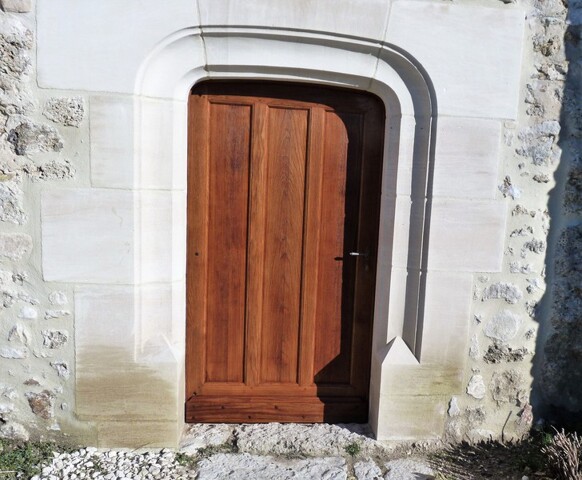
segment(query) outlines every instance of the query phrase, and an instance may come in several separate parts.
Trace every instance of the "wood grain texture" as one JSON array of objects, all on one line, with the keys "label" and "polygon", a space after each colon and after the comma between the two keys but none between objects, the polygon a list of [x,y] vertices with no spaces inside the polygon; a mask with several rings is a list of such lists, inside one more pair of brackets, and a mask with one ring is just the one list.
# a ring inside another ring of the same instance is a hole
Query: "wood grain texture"
[{"label": "wood grain texture", "polygon": [[[375,97],[342,90],[297,85],[217,82],[197,86],[190,99],[187,300],[187,421],[366,421],[383,143],[384,109]],[[350,257],[349,251],[368,251],[368,257]]]},{"label": "wood grain texture", "polygon": [[207,318],[215,321],[208,321],[206,336],[206,382],[243,382],[244,348],[245,332],[248,196],[250,147],[251,105],[230,105],[210,103],[210,138],[214,140],[209,143],[209,195],[207,255],[209,267],[207,275]]},{"label": "wood grain texture", "polygon": [[268,108],[268,171],[266,181],[266,212],[264,282],[262,304],[262,321],[260,382],[297,383],[301,288],[301,274],[303,247],[304,201],[307,140],[308,111],[288,108]]}]

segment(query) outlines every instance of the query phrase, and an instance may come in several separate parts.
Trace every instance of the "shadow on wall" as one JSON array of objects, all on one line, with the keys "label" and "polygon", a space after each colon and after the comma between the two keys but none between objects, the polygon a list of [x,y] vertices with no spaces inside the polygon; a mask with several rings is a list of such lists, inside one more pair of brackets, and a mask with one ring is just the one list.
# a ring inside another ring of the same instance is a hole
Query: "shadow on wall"
[{"label": "shadow on wall", "polygon": [[[537,316],[540,321],[535,357],[532,372],[534,378],[533,391],[534,419],[543,419],[553,425],[582,430],[582,105],[582,0],[570,0],[568,7],[567,27],[564,39],[566,57],[569,67],[565,79],[560,118],[561,130],[558,144],[562,151],[560,164],[555,173],[556,186],[550,192],[548,208],[551,219],[546,260],[546,275],[547,289],[537,308]],[[544,19],[547,31],[552,18]]]}]

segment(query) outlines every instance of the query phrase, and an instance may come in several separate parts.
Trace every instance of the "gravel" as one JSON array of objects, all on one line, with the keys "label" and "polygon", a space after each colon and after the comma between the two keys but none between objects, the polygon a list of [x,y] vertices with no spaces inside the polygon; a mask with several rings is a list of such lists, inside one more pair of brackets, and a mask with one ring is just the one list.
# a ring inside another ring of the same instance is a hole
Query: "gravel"
[{"label": "gravel", "polygon": [[89,447],[68,453],[55,453],[52,462],[42,468],[41,474],[34,476],[31,480],[68,480],[85,479],[126,480],[141,479],[145,480],[172,479],[192,479],[196,478],[196,472],[181,464],[177,460],[176,452],[168,449],[157,451],[106,450]]}]

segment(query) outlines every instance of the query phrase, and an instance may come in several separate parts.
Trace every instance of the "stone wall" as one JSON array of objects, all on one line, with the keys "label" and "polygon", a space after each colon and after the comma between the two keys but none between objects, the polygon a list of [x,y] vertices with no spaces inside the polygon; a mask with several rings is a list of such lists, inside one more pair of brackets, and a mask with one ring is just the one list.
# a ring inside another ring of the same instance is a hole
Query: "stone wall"
[{"label": "stone wall", "polygon": [[56,92],[45,92],[36,88],[34,17],[27,2],[2,1],[2,7],[10,13],[0,12],[0,405],[0,436],[14,439],[68,435],[74,431],[74,363],[72,286],[44,283],[41,272],[39,197],[40,190],[48,186],[80,184],[86,175],[88,133],[83,96],[60,95]]},{"label": "stone wall", "polygon": [[[502,273],[475,273],[470,333],[463,393],[450,399],[444,437],[453,441],[519,437],[527,433],[533,422],[552,414],[550,405],[575,410],[582,406],[582,390],[578,365],[582,342],[578,314],[582,305],[582,263],[577,247],[582,238],[582,99],[582,72],[580,32],[582,23],[582,1],[570,1],[569,7],[559,0],[523,0],[520,5],[527,8],[527,38],[524,54],[519,120],[505,122],[497,194],[509,208]],[[92,442],[92,426],[76,419],[75,406],[74,284],[43,281],[41,264],[40,192],[67,187],[90,187],[89,93],[38,88],[36,78],[35,12],[27,0],[0,0],[5,12],[0,12],[0,302],[0,437],[20,439],[66,435]],[[501,8],[514,8],[497,0],[480,2]]]},{"label": "stone wall", "polygon": [[518,122],[506,122],[499,192],[508,202],[511,214],[507,226],[504,269],[499,275],[475,275],[473,312],[466,394],[461,398],[453,397],[449,405],[446,434],[449,439],[474,441],[490,438],[518,438],[526,434],[533,423],[557,422],[556,407],[572,420],[572,411],[582,407],[579,361],[582,342],[579,322],[582,267],[580,263],[580,174],[582,82],[580,56],[580,25],[582,21],[582,1],[536,0],[524,3],[528,10],[526,50],[524,54],[522,100]]}]

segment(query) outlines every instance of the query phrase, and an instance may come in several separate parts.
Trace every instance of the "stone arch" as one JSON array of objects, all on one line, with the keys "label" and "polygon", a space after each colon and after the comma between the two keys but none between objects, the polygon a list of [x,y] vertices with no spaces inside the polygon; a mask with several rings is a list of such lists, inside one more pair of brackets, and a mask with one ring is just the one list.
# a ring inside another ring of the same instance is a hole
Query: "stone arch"
[{"label": "stone arch", "polygon": [[[142,172],[156,167],[146,163],[154,161],[168,163],[175,179],[186,178],[186,101],[191,87],[204,79],[257,79],[295,81],[347,87],[372,92],[381,98],[387,109],[378,265],[372,364],[370,422],[379,438],[387,438],[392,434],[383,429],[393,415],[399,415],[381,395],[389,381],[386,376],[398,371],[400,365],[419,366],[423,358],[422,343],[424,287],[430,210],[430,189],[437,109],[436,98],[427,74],[409,54],[388,44],[336,35],[286,29],[226,27],[192,28],[177,31],[161,41],[140,67],[135,84],[135,106],[134,185],[137,190],[151,188]],[[136,319],[136,353],[145,352],[160,332],[164,332],[178,363],[183,362],[185,317],[183,309],[173,308],[161,327]],[[185,206],[177,202],[172,211],[172,227],[177,236],[185,235]],[[140,264],[147,263],[151,251],[143,234],[138,231]],[[150,151],[165,142],[159,135],[170,135],[174,142],[170,151],[163,152],[162,159]],[[179,241],[171,253],[172,263],[185,263],[185,247]],[[155,212],[144,205],[138,208],[141,224],[149,224],[148,216]],[[156,131],[151,128],[162,113],[171,125]],[[171,189],[181,192],[186,188],[182,182],[171,180]],[[173,298],[185,299],[182,283],[173,294]],[[144,308],[136,308],[137,316]]]}]

